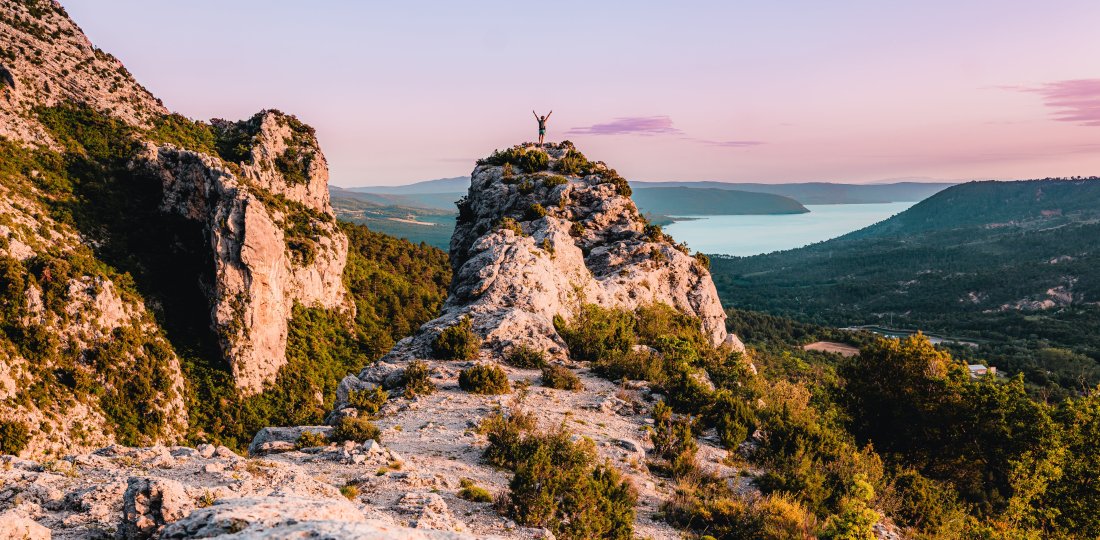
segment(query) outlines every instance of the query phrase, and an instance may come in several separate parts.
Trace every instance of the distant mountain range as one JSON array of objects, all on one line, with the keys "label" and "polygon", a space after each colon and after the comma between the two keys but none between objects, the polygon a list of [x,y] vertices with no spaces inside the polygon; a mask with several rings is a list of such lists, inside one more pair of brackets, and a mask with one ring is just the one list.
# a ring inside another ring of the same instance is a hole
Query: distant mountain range
[{"label": "distant mountain range", "polygon": [[777,184],[751,183],[735,183],[712,181],[670,182],[648,182],[632,181],[631,185],[636,189],[668,187],[703,188],[775,194],[791,198],[804,205],[835,204],[858,204],[920,201],[955,184],[939,182],[902,182],[879,184],[851,184],[820,182]]},{"label": "distant mountain range", "polygon": [[394,186],[367,186],[347,188],[341,188],[347,191],[382,194],[405,195],[447,193],[461,193],[465,194],[470,185],[470,176],[435,179],[417,182],[411,184]]},{"label": "distant mountain range", "polygon": [[651,214],[677,216],[704,215],[792,214],[810,212],[804,206],[794,199],[782,195],[726,189],[682,187],[633,188],[633,200],[641,211]]},{"label": "distant mountain range", "polygon": [[[819,182],[776,184],[754,183],[738,183],[714,181],[672,181],[662,182],[630,181],[631,186],[636,190],[675,187],[682,188],[731,190],[778,195],[791,198],[804,205],[827,204],[852,204],[920,201],[957,183],[949,182],[926,182],[904,181],[874,184],[854,184]],[[434,194],[465,194],[470,182],[469,177],[455,177],[423,181],[401,186],[371,186],[348,188],[334,188],[342,191],[383,195],[412,196]]]},{"label": "distant mountain range", "polygon": [[[744,258],[713,257],[714,279],[726,306],[761,311],[829,325],[882,324],[987,340],[977,354],[1013,371],[1024,371],[1032,384],[1069,387],[1100,382],[1100,297],[1100,178],[1086,179],[1054,179],[1008,182],[972,182],[951,187],[882,222],[835,239],[794,250]],[[1042,359],[1054,354],[1058,367]]]}]

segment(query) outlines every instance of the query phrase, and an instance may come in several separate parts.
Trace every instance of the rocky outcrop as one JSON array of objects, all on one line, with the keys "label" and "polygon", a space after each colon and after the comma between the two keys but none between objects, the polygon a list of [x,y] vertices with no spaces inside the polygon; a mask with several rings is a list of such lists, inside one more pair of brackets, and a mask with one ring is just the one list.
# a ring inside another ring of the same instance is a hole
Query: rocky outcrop
[{"label": "rocky outcrop", "polygon": [[295,304],[333,309],[345,306],[345,290],[341,280],[347,253],[347,240],[336,223],[327,193],[328,167],[311,128],[277,111],[264,111],[245,121],[236,123],[221,122],[216,127],[250,148],[239,164],[169,145],[147,144],[132,166],[160,180],[164,189],[162,209],[202,223],[207,233],[216,278],[212,288],[212,322],[220,335],[223,354],[232,368],[235,384],[246,394],[260,392],[286,362],[287,325]]},{"label": "rocky outcrop", "polygon": [[[173,116],[114,57],[94,47],[57,2],[50,0],[0,0],[0,135],[4,159],[21,163],[0,179],[0,264],[19,276],[19,302],[5,301],[18,321],[3,320],[5,328],[20,328],[9,337],[0,332],[0,417],[19,419],[30,435],[22,455],[33,456],[85,450],[121,441],[136,445],[178,441],[187,431],[186,387],[177,354],[158,321],[162,309],[174,309],[117,270],[119,266],[102,258],[102,251],[111,252],[114,233],[87,220],[55,219],[71,201],[61,202],[55,188],[71,183],[17,148],[36,149],[63,163],[73,141],[65,139],[69,123],[99,117],[112,143],[137,141],[145,145],[131,163],[137,176],[125,180],[159,182],[163,190],[162,210],[202,224],[206,240],[213,279],[201,276],[202,291],[210,297],[211,321],[237,385],[245,395],[260,391],[286,362],[287,325],[296,304],[337,310],[347,306],[342,278],[348,244],[328,204],[328,167],[312,128],[279,111],[264,111],[242,122],[217,121],[192,127],[210,132],[219,144],[194,144],[200,151],[144,141],[160,139],[165,122],[190,122]],[[25,335],[37,335],[43,346],[22,347]],[[124,189],[128,182],[108,182],[111,188]]]},{"label": "rocky outcrop", "polygon": [[168,112],[159,100],[139,84],[116,58],[94,46],[56,0],[0,0],[0,128],[0,135],[10,139],[50,145],[57,144],[30,112],[37,106],[49,106],[68,101],[85,103],[98,110],[110,111],[111,115],[134,125],[146,125],[154,116]]},{"label": "rocky outcrop", "polygon": [[[725,330],[725,315],[706,265],[643,219],[616,174],[601,163],[591,164],[587,174],[563,175],[547,172],[525,173],[517,168],[481,163],[474,169],[469,194],[459,204],[460,216],[451,241],[450,255],[455,274],[442,315],[399,343],[383,361],[397,361],[432,356],[431,344],[442,330],[468,317],[475,331],[484,338],[484,354],[498,357],[512,345],[527,344],[561,358],[566,349],[552,322],[555,315],[569,320],[584,303],[605,307],[630,309],[661,302],[698,318],[704,333],[717,345],[743,350],[743,344]],[[542,169],[556,170],[560,161],[575,150],[569,145],[546,145],[549,161]],[[511,150],[518,153],[536,150],[532,144]]]},{"label": "rocky outcrop", "polygon": [[51,531],[47,528],[39,524],[20,511],[13,509],[0,513],[0,540],[49,540],[53,537]]},{"label": "rocky outcrop", "polygon": [[183,485],[176,481],[152,477],[131,477],[123,498],[123,519],[119,534],[125,539],[142,540],[154,537],[168,524],[183,518],[194,509],[194,502],[187,494]]},{"label": "rocky outcrop", "polygon": [[211,507],[194,512],[185,519],[165,529],[162,539],[216,538],[251,539],[290,538],[338,539],[387,539],[428,540],[493,538],[485,535],[475,536],[420,528],[412,529],[375,519],[368,519],[352,504],[345,501],[270,497],[261,499],[236,499],[220,501]]}]

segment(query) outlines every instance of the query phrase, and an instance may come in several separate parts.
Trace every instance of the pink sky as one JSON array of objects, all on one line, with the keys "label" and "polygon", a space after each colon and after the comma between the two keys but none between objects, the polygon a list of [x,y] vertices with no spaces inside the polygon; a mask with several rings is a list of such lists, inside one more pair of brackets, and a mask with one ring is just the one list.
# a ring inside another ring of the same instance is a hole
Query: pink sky
[{"label": "pink sky", "polygon": [[996,1],[846,2],[642,2],[469,3],[254,0],[167,2],[61,0],[96,45],[111,52],[171,108],[194,118],[243,118],[264,107],[280,108],[317,127],[337,186],[392,184],[468,174],[476,157],[537,136],[530,109],[553,110],[548,139],[571,139],[590,157],[604,160],[633,180],[815,181],[864,182],[906,177],[951,179],[1020,178],[1100,174],[1100,41],[1095,38],[1100,2],[1079,0],[1052,2]]}]

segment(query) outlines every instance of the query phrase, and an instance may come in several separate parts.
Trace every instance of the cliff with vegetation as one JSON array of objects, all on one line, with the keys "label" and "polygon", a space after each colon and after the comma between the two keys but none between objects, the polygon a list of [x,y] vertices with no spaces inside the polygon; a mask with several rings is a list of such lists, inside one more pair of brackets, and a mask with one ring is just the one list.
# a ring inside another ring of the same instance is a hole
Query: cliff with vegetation
[{"label": "cliff with vegetation", "polygon": [[[268,109],[246,120],[198,122],[170,113],[111,56],[95,48],[55,1],[0,2],[0,192],[0,251],[3,303],[0,370],[0,410],[18,435],[20,453],[33,456],[100,447],[116,441],[131,444],[211,439],[238,446],[276,418],[318,419],[333,401],[336,381],[364,354],[383,350],[433,313],[449,275],[443,255],[336,223],[329,201],[327,164],[313,129],[292,116]],[[304,327],[323,328],[324,337],[304,339],[300,333]],[[317,347],[356,351],[337,358]],[[416,266],[419,274],[397,277]]]}]

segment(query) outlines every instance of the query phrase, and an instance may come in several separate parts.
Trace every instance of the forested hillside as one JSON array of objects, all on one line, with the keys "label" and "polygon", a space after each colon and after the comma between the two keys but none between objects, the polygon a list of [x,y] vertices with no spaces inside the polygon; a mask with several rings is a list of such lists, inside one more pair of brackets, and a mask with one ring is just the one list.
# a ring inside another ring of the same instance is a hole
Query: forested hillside
[{"label": "forested hillside", "polygon": [[1064,390],[1077,391],[1100,382],[1100,337],[1091,329],[1100,324],[1100,203],[1100,179],[1050,179],[1021,182],[979,182],[952,187],[881,223],[836,239],[796,250],[745,258],[712,258],[715,280],[726,306],[765,311],[832,326],[874,324],[951,334],[979,342],[978,349],[960,348],[960,354],[986,360],[1010,372],[1023,371],[1032,384],[1060,393]]}]

